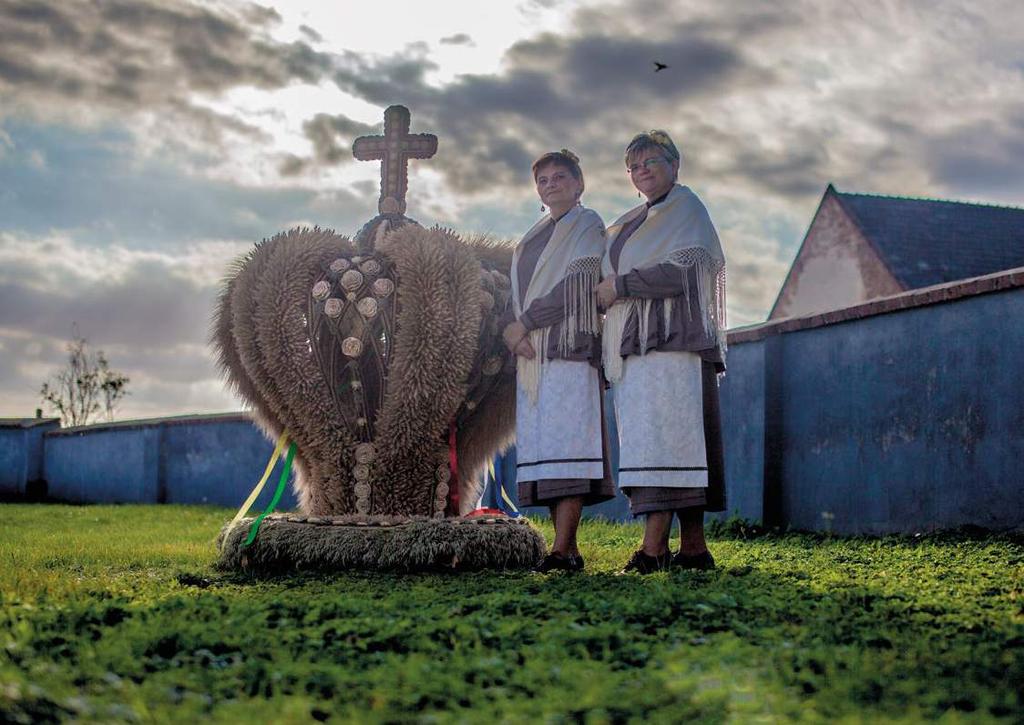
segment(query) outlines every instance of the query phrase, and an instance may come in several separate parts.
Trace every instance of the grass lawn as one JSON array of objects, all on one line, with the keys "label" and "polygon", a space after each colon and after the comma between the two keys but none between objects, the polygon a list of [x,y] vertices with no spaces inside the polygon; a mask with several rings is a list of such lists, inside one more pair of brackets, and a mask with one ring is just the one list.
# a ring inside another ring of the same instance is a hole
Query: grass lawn
[{"label": "grass lawn", "polygon": [[70,506],[5,504],[0,513],[0,722],[42,722],[66,719],[108,722],[304,722],[327,719],[366,722],[538,721],[604,723],[635,721],[915,721],[942,717],[947,721],[1024,720],[1024,545],[1019,538],[948,535],[916,538],[840,539],[800,535],[745,536],[742,527],[730,527],[709,539],[720,568],[714,572],[615,577],[639,538],[639,526],[586,522],[580,532],[588,571],[581,575],[482,574],[389,576],[361,574],[257,580],[214,572],[214,536],[231,511],[175,506]]}]

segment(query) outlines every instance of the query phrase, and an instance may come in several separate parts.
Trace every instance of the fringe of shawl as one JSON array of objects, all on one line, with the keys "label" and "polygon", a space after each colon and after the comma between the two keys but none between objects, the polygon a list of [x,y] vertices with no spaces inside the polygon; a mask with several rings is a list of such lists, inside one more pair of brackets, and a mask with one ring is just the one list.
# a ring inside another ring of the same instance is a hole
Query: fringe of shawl
[{"label": "fringe of shawl", "polygon": [[[691,291],[688,273],[690,269],[696,269],[697,307],[705,334],[715,340],[724,360],[727,349],[726,334],[726,273],[725,266],[713,258],[706,248],[700,247],[689,247],[675,252],[665,261],[679,268],[682,279],[687,319],[692,319],[691,308]],[[614,383],[621,379],[623,360],[621,353],[621,343],[626,324],[632,314],[637,314],[638,332],[641,347],[640,355],[646,354],[649,331],[650,312],[654,299],[632,298],[618,300],[607,313],[604,326],[603,362],[607,379]],[[664,324],[666,330],[670,327],[674,304],[670,297],[664,300]]]},{"label": "fringe of shawl", "polygon": [[[595,294],[600,275],[601,258],[595,256],[576,258],[568,267],[563,286],[564,311],[557,349],[561,355],[567,355],[575,348],[578,335],[597,336],[601,330]],[[517,378],[532,403],[536,404],[543,364],[548,361],[547,352],[551,327],[530,331],[529,340],[536,354],[532,360],[517,358]]]},{"label": "fringe of shawl", "polygon": [[546,351],[549,337],[550,327],[531,330],[528,336],[529,341],[534,350],[535,354],[531,360],[521,356],[517,357],[517,378],[519,385],[523,388],[532,404],[536,404],[539,388],[542,365],[546,356]]},{"label": "fringe of shawl", "polygon": [[596,288],[600,278],[601,260],[598,256],[577,258],[569,265],[563,289],[563,299],[565,312],[561,327],[558,349],[560,354],[566,355],[575,348],[577,334],[596,336],[600,331],[599,318],[596,303]]}]

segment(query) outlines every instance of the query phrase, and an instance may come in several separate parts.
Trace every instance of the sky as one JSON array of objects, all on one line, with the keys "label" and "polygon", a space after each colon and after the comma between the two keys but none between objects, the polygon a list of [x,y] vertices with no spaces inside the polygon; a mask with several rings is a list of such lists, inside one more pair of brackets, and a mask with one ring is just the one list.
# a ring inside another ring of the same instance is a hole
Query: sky
[{"label": "sky", "polygon": [[412,112],[412,133],[436,133],[440,146],[434,159],[410,161],[408,215],[423,223],[515,240],[541,216],[529,164],[543,152],[567,147],[579,154],[587,182],[584,202],[609,222],[639,202],[624,170],[622,151],[634,133],[656,127],[670,132],[684,156],[680,179],[704,200],[718,229],[729,264],[728,310],[731,327],[765,319],[828,182],[842,191],[954,199],[1024,207],[1024,5],[1017,0],[896,1],[774,0],[723,3],[716,0],[460,0],[361,2],[190,3],[167,0],[0,0],[0,417],[33,416],[41,384],[61,367],[74,329],[132,379],[119,418],[240,410],[218,375],[207,342],[210,315],[227,265],[261,239],[295,226],[316,224],[351,235],[376,213],[380,166],[352,159],[351,142],[359,135],[381,133],[384,107],[400,102]]}]

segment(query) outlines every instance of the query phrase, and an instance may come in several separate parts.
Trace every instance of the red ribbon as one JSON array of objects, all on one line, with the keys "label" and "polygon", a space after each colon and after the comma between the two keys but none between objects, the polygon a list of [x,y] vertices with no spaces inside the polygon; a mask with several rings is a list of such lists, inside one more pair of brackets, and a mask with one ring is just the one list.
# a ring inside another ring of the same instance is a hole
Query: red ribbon
[{"label": "red ribbon", "polygon": [[487,507],[476,509],[465,516],[468,518],[472,517],[485,516],[508,517],[508,515],[503,511],[499,509]]},{"label": "red ribbon", "polygon": [[458,465],[456,431],[456,425],[454,420],[450,423],[449,440],[449,463],[451,474],[449,485],[449,514],[455,516],[459,516],[459,494]]}]

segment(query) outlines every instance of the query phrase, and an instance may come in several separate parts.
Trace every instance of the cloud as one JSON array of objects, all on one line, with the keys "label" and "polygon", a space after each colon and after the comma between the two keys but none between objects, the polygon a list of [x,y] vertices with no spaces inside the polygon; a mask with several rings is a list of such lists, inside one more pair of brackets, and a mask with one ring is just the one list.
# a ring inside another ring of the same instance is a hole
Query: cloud
[{"label": "cloud", "polygon": [[457,33],[452,35],[441,38],[439,42],[446,45],[468,45],[473,46],[475,44],[471,37],[465,33]]},{"label": "cloud", "polygon": [[0,0],[0,96],[7,108],[46,118],[60,117],[70,123],[105,120],[145,110],[173,115],[190,128],[197,123],[209,139],[241,130],[238,123],[209,113],[196,104],[195,94],[219,94],[238,87],[277,89],[294,82],[315,83],[326,75],[330,67],[330,56],[316,51],[303,41],[287,43],[272,40],[268,30],[281,19],[274,9],[251,5],[203,7],[181,2],[112,0],[100,3],[71,0],[57,4],[36,0]]},{"label": "cloud", "polygon": [[220,280],[230,261],[251,247],[245,243],[218,241],[195,243],[170,252],[143,251],[114,246],[103,248],[80,244],[64,235],[35,239],[4,233],[0,235],[0,357],[3,363],[0,385],[5,391],[5,406],[16,404],[24,409],[5,412],[24,416],[34,408],[38,387],[66,358],[64,347],[75,327],[94,349],[104,349],[112,366],[133,378],[130,388],[138,397],[126,401],[126,411],[145,415],[180,409],[186,398],[195,410],[213,410],[237,407],[227,393],[216,394],[205,401],[197,400],[193,391],[219,389],[216,371],[206,347],[206,330]]},{"label": "cloud", "polygon": [[[558,32],[537,32],[506,47],[498,72],[462,74],[442,83],[431,45],[469,46],[469,33],[430,34],[421,42],[372,54],[325,48],[320,30],[300,25],[295,43],[275,39],[282,17],[259,5],[110,0],[101,3],[0,0],[0,215],[7,235],[0,240],[0,387],[8,391],[5,375],[29,375],[59,360],[71,308],[95,329],[96,339],[127,362],[149,399],[181,411],[178,400],[200,401],[217,388],[193,319],[208,314],[219,245],[246,244],[301,220],[354,232],[372,213],[377,184],[365,175],[320,192],[326,170],[350,173],[352,139],[381,130],[377,119],[316,111],[287,130],[287,146],[258,114],[235,103],[239,89],[268,91],[291,104],[295,88],[302,85],[299,108],[324,87],[380,109],[399,102],[412,110],[412,131],[436,133],[440,142],[436,158],[411,164],[411,215],[513,238],[536,218],[538,205],[528,170],[533,159],[548,150],[569,146],[581,156],[588,183],[585,201],[610,220],[638,201],[623,170],[622,149],[637,130],[665,128],[684,154],[682,179],[703,197],[720,232],[730,264],[729,306],[733,325],[764,318],[828,181],[845,190],[1023,203],[1024,173],[1024,8],[1012,0],[847,3],[775,0],[741,6],[704,0],[625,0],[579,3],[531,0],[517,6],[526,17],[560,4],[569,16]],[[193,387],[161,362],[181,360]],[[654,74],[655,58],[671,67]],[[168,339],[154,339],[165,323]]]},{"label": "cloud", "polygon": [[304,24],[299,26],[300,31],[311,43],[321,43],[324,39],[322,35],[310,26]]},{"label": "cloud", "polygon": [[382,125],[366,124],[355,121],[342,114],[333,115],[320,113],[304,122],[302,127],[304,135],[312,142],[313,152],[312,158],[303,158],[293,154],[286,157],[279,167],[280,173],[284,176],[293,176],[301,173],[314,164],[335,165],[353,161],[352,144],[357,136],[382,133]]},{"label": "cloud", "polygon": [[1024,115],[1006,122],[994,120],[981,121],[953,129],[929,145],[929,163],[927,168],[935,180],[944,186],[966,195],[990,194],[1000,196],[1008,190],[1024,188]]},{"label": "cloud", "polygon": [[[173,247],[185,240],[216,238],[255,241],[285,229],[296,218],[308,218],[322,226],[333,227],[344,233],[354,233],[366,220],[371,210],[363,196],[342,190],[330,192],[330,205],[320,203],[327,193],[303,189],[249,187],[227,181],[197,177],[164,162],[137,160],[130,136],[120,130],[76,131],[67,128],[8,124],[13,150],[7,163],[0,162],[0,219],[4,219],[4,228],[40,237],[54,230],[65,230],[81,241],[97,245],[119,244],[131,247]],[[37,153],[47,160],[44,166],[31,163],[31,155]]]}]

